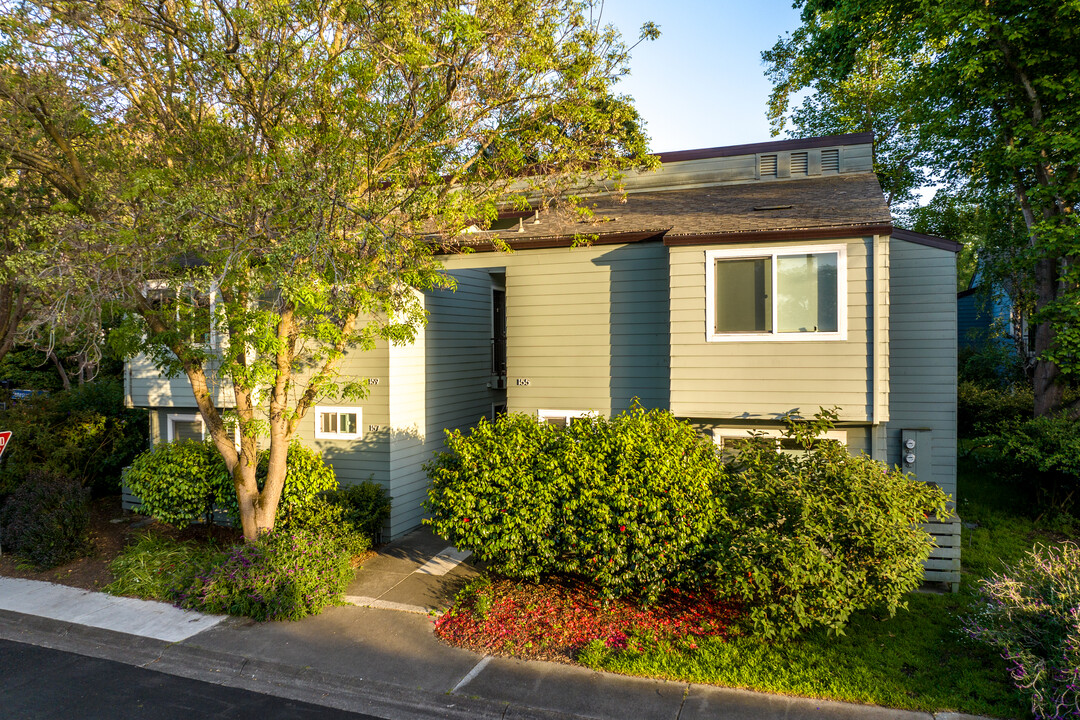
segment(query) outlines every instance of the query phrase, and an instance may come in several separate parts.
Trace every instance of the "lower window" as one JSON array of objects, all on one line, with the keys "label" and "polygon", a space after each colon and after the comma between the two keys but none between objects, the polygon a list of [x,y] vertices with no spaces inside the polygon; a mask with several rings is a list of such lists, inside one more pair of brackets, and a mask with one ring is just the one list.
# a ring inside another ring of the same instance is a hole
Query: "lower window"
[{"label": "lower window", "polygon": [[361,425],[362,421],[362,413],[361,408],[353,407],[315,407],[315,439],[358,439],[362,437]]},{"label": "lower window", "polygon": [[[783,452],[801,451],[802,449],[795,440],[785,437],[781,430],[773,428],[768,429],[752,428],[714,428],[712,432],[714,441],[724,455],[732,455],[738,452],[741,446],[752,438],[751,432],[775,442],[778,451]],[[834,440],[847,445],[847,430],[830,430],[823,435],[822,439]]]},{"label": "lower window", "polygon": [[598,415],[596,411],[566,410],[537,410],[538,422],[559,427],[566,427],[575,420],[585,418],[594,417]]},{"label": "lower window", "polygon": [[205,436],[203,420],[201,415],[177,414],[168,414],[167,419],[167,431],[166,438],[168,442],[193,440],[202,441]]}]

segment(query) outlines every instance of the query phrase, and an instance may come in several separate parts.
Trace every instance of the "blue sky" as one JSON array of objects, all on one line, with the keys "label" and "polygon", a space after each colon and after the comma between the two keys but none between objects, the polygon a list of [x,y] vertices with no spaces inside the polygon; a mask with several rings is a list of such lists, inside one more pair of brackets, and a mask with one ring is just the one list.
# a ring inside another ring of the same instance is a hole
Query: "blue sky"
[{"label": "blue sky", "polygon": [[797,28],[800,15],[787,0],[605,0],[603,19],[619,27],[629,45],[636,41],[641,24],[649,20],[660,26],[661,36],[657,41],[643,43],[633,52],[632,75],[619,85],[621,91],[634,97],[652,139],[651,150],[658,152],[758,142],[770,139],[765,103],[770,89],[759,54],[772,46],[779,36]]}]

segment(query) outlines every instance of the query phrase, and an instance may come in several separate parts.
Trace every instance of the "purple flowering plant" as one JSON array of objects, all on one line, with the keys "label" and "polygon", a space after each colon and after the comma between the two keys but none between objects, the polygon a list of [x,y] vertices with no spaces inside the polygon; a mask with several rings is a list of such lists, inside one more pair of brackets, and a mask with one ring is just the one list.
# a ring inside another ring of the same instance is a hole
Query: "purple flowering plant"
[{"label": "purple flowering plant", "polygon": [[965,630],[969,636],[997,648],[1008,663],[1014,685],[1030,698],[1032,713],[1037,718],[1048,720],[1080,719],[1080,546],[1068,541],[1055,548],[1037,544],[1020,562],[982,580],[976,591],[977,604],[965,621]]},{"label": "purple flowering plant", "polygon": [[279,529],[268,533],[254,542],[235,545],[221,562],[203,568],[192,576],[186,584],[173,590],[173,599],[179,607],[206,612],[245,616],[258,620],[294,620],[319,613],[327,606],[342,604],[344,591],[354,574],[353,559],[367,549],[367,539],[352,535],[347,536],[322,530],[294,528],[290,530]]}]

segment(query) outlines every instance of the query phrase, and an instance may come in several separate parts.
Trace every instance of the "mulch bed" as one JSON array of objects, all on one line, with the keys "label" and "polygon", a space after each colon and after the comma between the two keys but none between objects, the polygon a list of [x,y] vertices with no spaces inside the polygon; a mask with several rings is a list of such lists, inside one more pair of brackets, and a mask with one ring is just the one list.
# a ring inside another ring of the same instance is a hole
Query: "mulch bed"
[{"label": "mulch bed", "polygon": [[19,567],[17,558],[6,551],[0,559],[0,575],[4,576],[46,581],[89,590],[99,590],[113,581],[109,566],[125,546],[131,543],[141,534],[150,531],[176,539],[204,542],[211,538],[224,547],[243,539],[240,530],[217,526],[193,525],[181,530],[122,510],[119,495],[95,499],[91,504],[90,534],[92,549],[89,555],[52,569],[40,572]]},{"label": "mulch bed", "polygon": [[654,607],[644,608],[632,600],[603,601],[590,585],[568,578],[550,578],[541,583],[528,583],[502,579],[462,595],[458,604],[436,621],[436,634],[447,643],[484,653],[564,662],[573,660],[581,649],[591,642],[599,641],[612,648],[635,648],[641,644],[660,639],[674,639],[696,648],[695,639],[706,636],[726,637],[733,633],[731,625],[739,616],[739,606],[709,593],[670,592]]}]

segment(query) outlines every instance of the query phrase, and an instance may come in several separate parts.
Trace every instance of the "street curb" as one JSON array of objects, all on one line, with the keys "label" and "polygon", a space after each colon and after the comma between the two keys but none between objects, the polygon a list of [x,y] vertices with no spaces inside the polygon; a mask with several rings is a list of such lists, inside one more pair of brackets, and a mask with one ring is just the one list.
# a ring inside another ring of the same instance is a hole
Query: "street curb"
[{"label": "street curb", "polygon": [[[439,693],[209,649],[183,641],[174,643],[0,609],[0,639],[8,640],[117,662],[180,677],[343,710],[399,720],[430,720],[433,716],[450,720],[584,720],[598,716],[575,715],[501,701],[468,696],[466,687],[463,694]],[[697,684],[678,683],[686,688],[687,697],[703,692],[729,696],[759,697],[767,703],[785,705],[781,713],[785,718],[804,704],[807,711],[833,705],[832,717],[886,717],[913,720],[993,720],[985,717],[945,711],[932,713],[759,693]]]},{"label": "street curb", "polygon": [[181,642],[172,643],[0,609],[0,639],[48,648],[121,663],[180,677],[353,712],[358,712],[399,720],[429,720],[434,717],[456,720],[574,720],[577,716],[502,702],[445,693],[437,693],[331,673],[307,667],[303,668],[206,649]]}]

